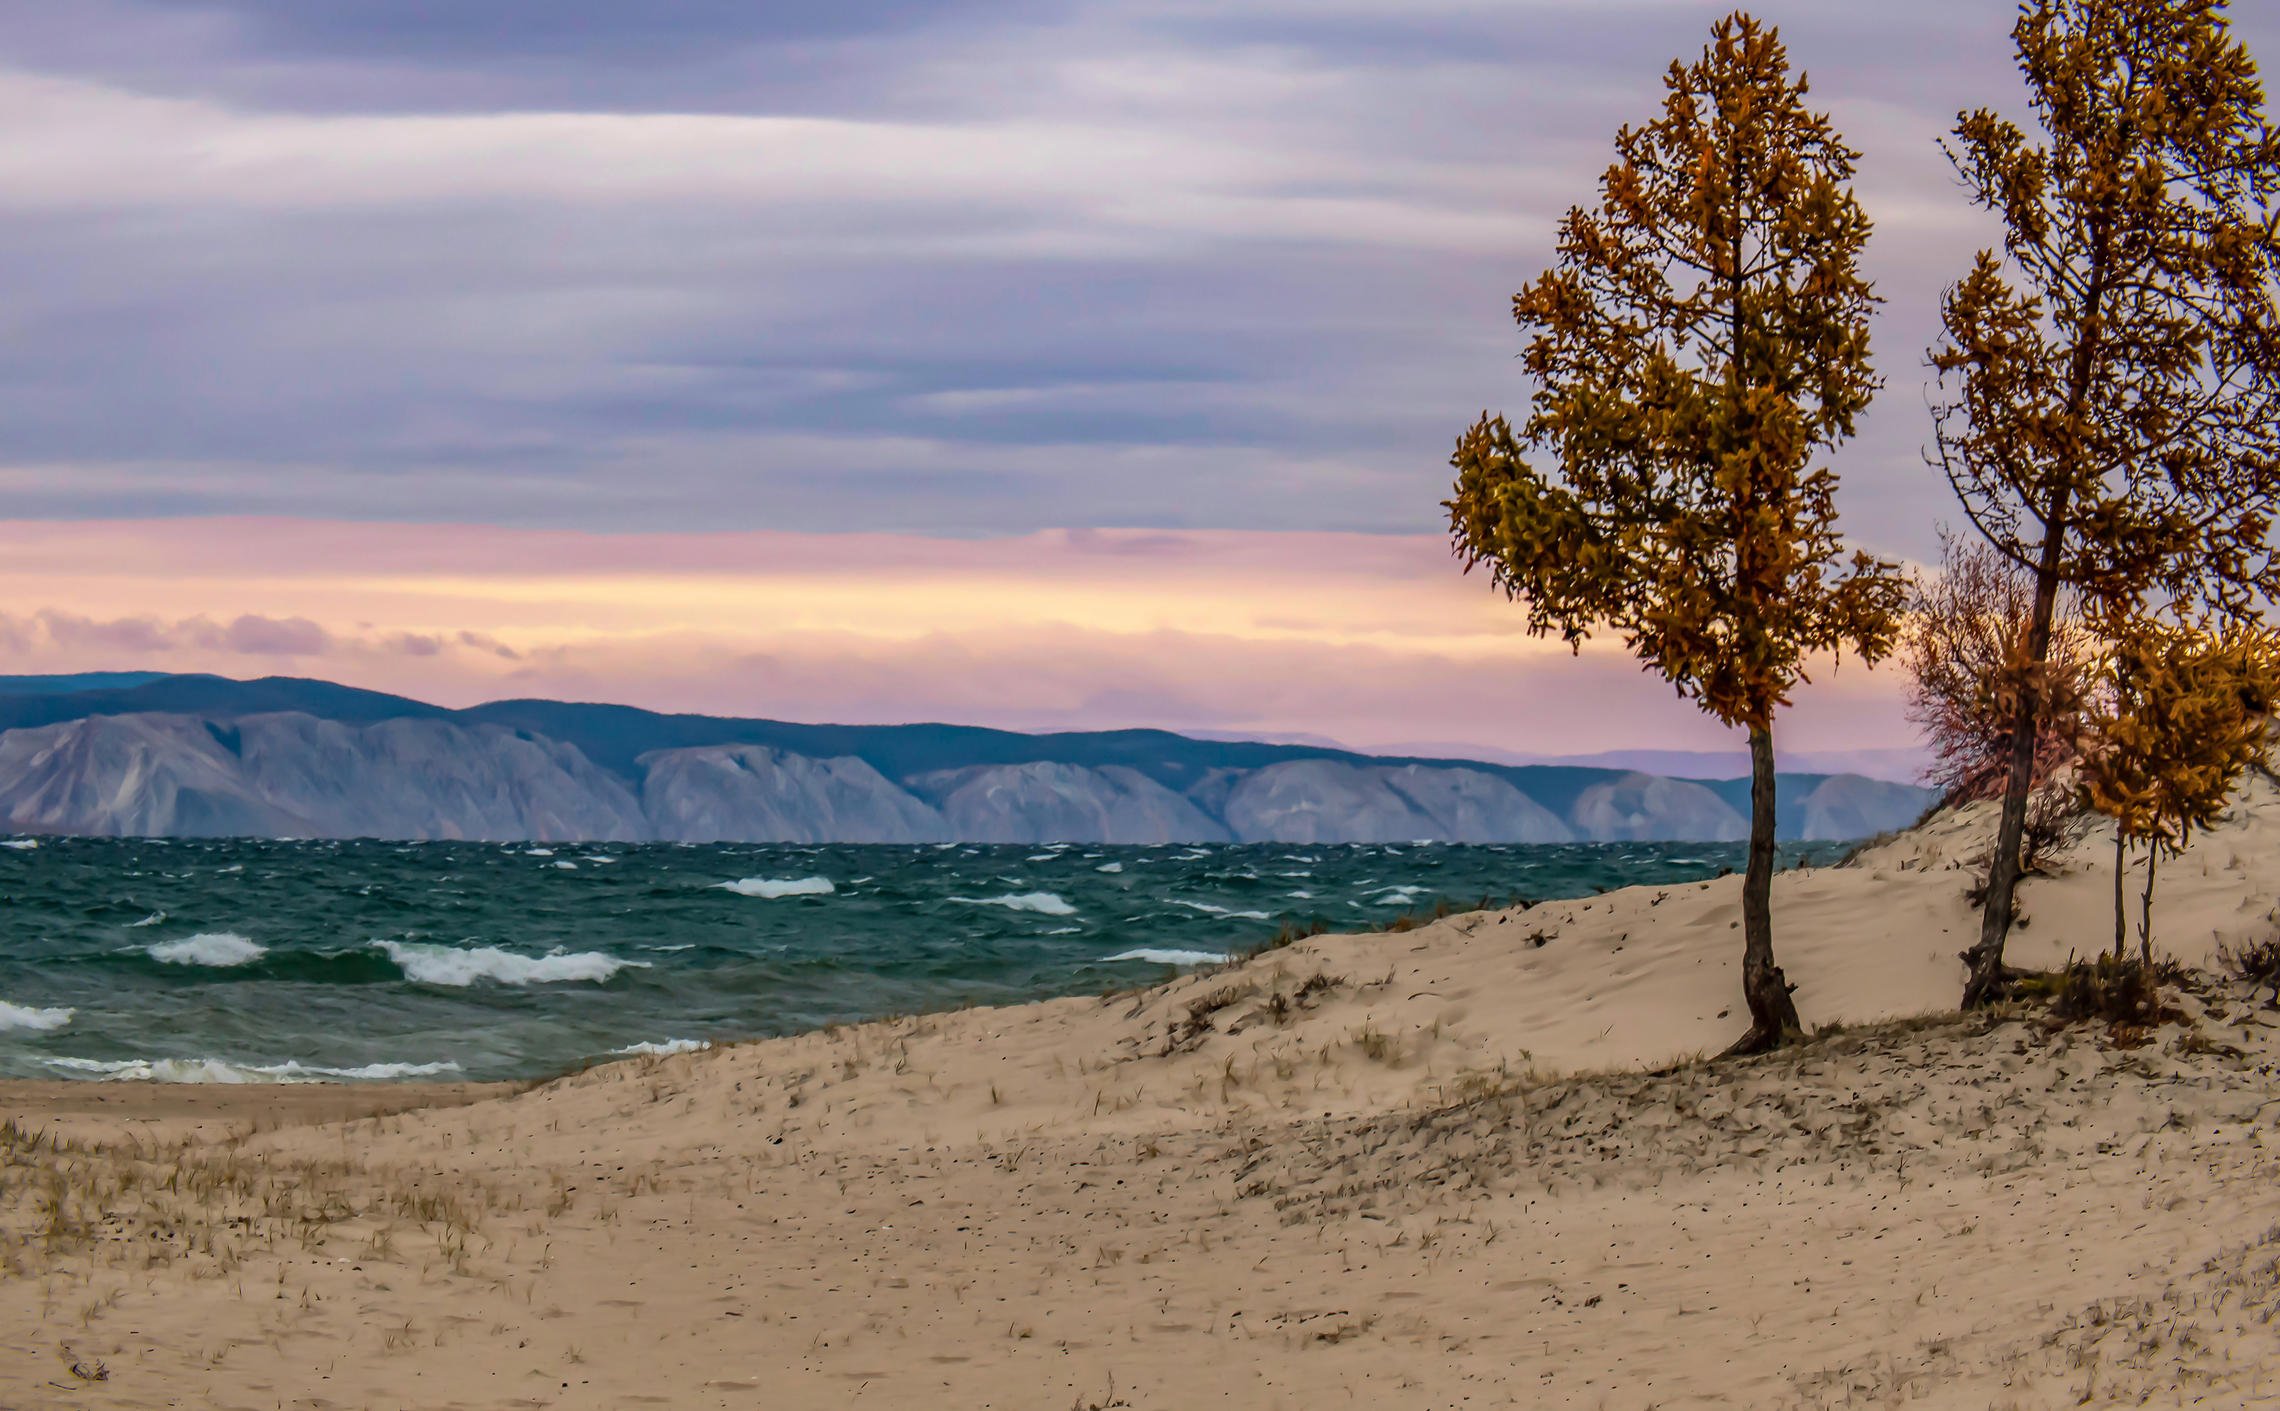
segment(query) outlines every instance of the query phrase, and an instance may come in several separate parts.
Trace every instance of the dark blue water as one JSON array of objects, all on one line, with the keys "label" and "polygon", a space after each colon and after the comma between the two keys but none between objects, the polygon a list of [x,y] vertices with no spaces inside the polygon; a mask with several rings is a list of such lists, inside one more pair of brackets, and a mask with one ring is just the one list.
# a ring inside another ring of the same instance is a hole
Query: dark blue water
[{"label": "dark blue water", "polygon": [[593,848],[453,843],[49,840],[0,850],[0,1076],[262,1081],[349,1078],[493,1079],[543,1076],[612,1052],[777,1034],[893,1013],[1012,1002],[1132,986],[1261,945],[1286,923],[1364,931],[1437,903],[1580,896],[1624,884],[1693,881],[1741,865],[1739,845],[1058,847],[644,846]]}]

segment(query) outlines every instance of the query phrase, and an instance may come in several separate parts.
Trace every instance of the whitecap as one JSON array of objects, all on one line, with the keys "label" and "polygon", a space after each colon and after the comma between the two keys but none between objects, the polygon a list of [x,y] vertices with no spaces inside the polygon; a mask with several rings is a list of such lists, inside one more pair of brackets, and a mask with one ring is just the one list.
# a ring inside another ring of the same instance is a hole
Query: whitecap
[{"label": "whitecap", "polygon": [[1285,894],[1286,898],[1312,900],[1315,894],[1307,890],[1295,890]]},{"label": "whitecap", "polygon": [[603,855],[592,855],[590,856],[583,856],[581,860],[590,864],[605,865],[615,864],[620,861],[619,857]]},{"label": "whitecap", "polygon": [[713,1045],[708,1041],[689,1039],[674,1039],[661,1042],[640,1042],[610,1051],[616,1055],[638,1055],[665,1056],[709,1050]]},{"label": "whitecap", "polygon": [[288,1084],[332,1081],[384,1081],[461,1072],[460,1064],[450,1061],[430,1063],[383,1062],[345,1068],[301,1064],[295,1061],[271,1065],[240,1064],[212,1058],[101,1061],[66,1057],[40,1060],[47,1065],[65,1071],[85,1073],[107,1081],[138,1081],[187,1084]]},{"label": "whitecap", "polygon": [[695,949],[695,944],[675,944],[671,945],[643,945],[638,948],[655,953],[677,953]]},{"label": "whitecap", "polygon": [[136,929],[145,928],[162,923],[167,919],[167,913],[160,909],[134,923],[127,923],[124,929]]},{"label": "whitecap", "polygon": [[183,939],[156,944],[147,948],[147,954],[154,960],[165,964],[227,968],[243,966],[261,959],[267,952],[265,947],[235,932],[212,932],[193,935]]},{"label": "whitecap", "polygon": [[1139,948],[1106,957],[1101,963],[1133,962],[1181,967],[1227,963],[1232,957],[1223,953],[1178,949]]},{"label": "whitecap", "polygon": [[715,884],[713,889],[726,890],[741,896],[764,899],[774,899],[792,896],[830,895],[835,893],[836,887],[830,879],[817,876],[800,879],[786,879],[748,878]]},{"label": "whitecap", "polygon": [[532,848],[524,851],[523,855],[534,857],[551,857],[555,855],[554,850],[545,848]]},{"label": "whitecap", "polygon": [[1058,853],[1049,852],[1040,854],[1028,856],[1025,860],[1032,863],[1055,861],[1060,857]]},{"label": "whitecap", "polygon": [[22,851],[36,850],[42,845],[38,839],[24,838],[12,839],[0,840],[0,848]]},{"label": "whitecap", "polygon": [[597,952],[567,953],[559,947],[542,957],[531,957],[492,947],[464,949],[449,946],[377,941],[374,946],[385,951],[411,982],[451,987],[469,987],[484,979],[515,986],[546,983],[605,982],[625,968],[651,968],[648,962],[623,960]]},{"label": "whitecap", "polygon": [[552,865],[555,869],[564,870],[577,870],[577,863],[567,860],[557,860]]},{"label": "whitecap", "polygon": [[1096,872],[1106,874],[1117,874],[1125,871],[1121,862],[1110,862],[1095,868]]},{"label": "whitecap", "polygon": [[75,1012],[72,1008],[33,1008],[0,1001],[0,1032],[16,1031],[49,1032],[65,1028],[71,1021]]},{"label": "whitecap", "polygon": [[1083,934],[1086,928],[1079,926],[1073,926],[1054,929],[1045,933],[1049,936],[1061,936]]},{"label": "whitecap", "polygon": [[1077,909],[1055,893],[1040,891],[983,898],[951,897],[950,901],[962,904],[996,906],[1016,911],[1055,916],[1068,916],[1077,914]]},{"label": "whitecap", "polygon": [[1210,904],[1174,899],[1174,904],[1217,917],[1233,919],[1258,920],[1271,920],[1269,913],[1252,910],[1235,910]]}]

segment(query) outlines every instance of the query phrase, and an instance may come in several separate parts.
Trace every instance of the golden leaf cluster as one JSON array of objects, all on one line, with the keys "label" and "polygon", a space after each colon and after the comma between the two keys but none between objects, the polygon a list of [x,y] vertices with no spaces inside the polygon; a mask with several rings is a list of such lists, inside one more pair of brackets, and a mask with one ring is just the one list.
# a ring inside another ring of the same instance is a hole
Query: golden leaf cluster
[{"label": "golden leaf cluster", "polygon": [[[1455,495],[1446,505],[1458,554],[1525,606],[1530,631],[1579,645],[1597,630],[1612,630],[1641,661],[1726,724],[1765,727],[1817,652],[1848,649],[1872,660],[1892,648],[1904,587],[1889,564],[1843,550],[1834,503],[1838,477],[1820,458],[1849,436],[1880,385],[1870,362],[1868,320],[1876,300],[1858,265],[1871,225],[1849,188],[1856,155],[1811,108],[1777,33],[1740,13],[1720,22],[1699,61],[1670,67],[1660,118],[1620,133],[1594,209],[1574,208],[1561,226],[1557,265],[1513,300],[1537,390],[1524,428],[1487,414],[1457,442]],[[1528,462],[1531,451],[1557,465],[1549,474]]]}]

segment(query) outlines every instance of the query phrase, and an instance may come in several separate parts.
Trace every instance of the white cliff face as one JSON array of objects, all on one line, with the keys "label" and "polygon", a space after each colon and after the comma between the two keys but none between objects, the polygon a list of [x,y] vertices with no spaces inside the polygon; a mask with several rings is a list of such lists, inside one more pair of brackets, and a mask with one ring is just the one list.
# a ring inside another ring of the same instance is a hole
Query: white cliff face
[{"label": "white cliff face", "polygon": [[1480,771],[1419,766],[1366,766],[1331,760],[1302,760],[1273,765],[1235,779],[1223,805],[1225,819],[1238,840],[1300,843],[1441,841],[1448,842],[1565,842],[1575,836],[1564,822],[1503,779]]},{"label": "white cliff face", "polygon": [[1119,766],[1092,768],[1061,763],[1042,762],[1010,766],[989,766],[923,775],[910,782],[920,793],[935,800],[952,836],[962,841],[1107,843],[1228,842],[1229,831],[1187,799],[1132,769]]},{"label": "white cliff face", "polygon": [[358,727],[299,714],[256,715],[225,724],[166,714],[99,717],[0,734],[0,814],[19,827],[95,835],[257,836],[629,840],[643,836],[646,824],[630,791],[568,747],[496,727],[405,719]]},{"label": "white cliff face", "polygon": [[91,718],[0,734],[0,815],[17,829],[108,836],[303,836],[316,831],[313,821],[273,800],[265,799],[243,779],[237,762],[200,720],[166,714]]},{"label": "white cliff face", "polygon": [[1748,820],[1724,802],[1715,792],[1699,784],[1639,773],[1585,788],[1570,811],[1570,821],[1585,838],[1612,841],[1739,841],[1748,838]]},{"label": "white cliff face", "polygon": [[1840,775],[1824,780],[1803,800],[1802,838],[1812,841],[1838,841],[1864,838],[1906,827],[1930,806],[1925,791],[1908,786],[1854,775]]},{"label": "white cliff face", "polygon": [[[600,767],[573,745],[503,725],[414,716],[354,725],[292,711],[219,720],[160,713],[102,716],[0,733],[0,825],[31,831],[107,835],[905,843],[1409,842],[1732,841],[1746,836],[1747,821],[1705,786],[1637,773],[1587,787],[1563,820],[1506,777],[1478,768],[1299,758],[1254,770],[1214,769],[1184,795],[1129,767],[1039,763],[947,769],[896,782],[860,758],[816,758],[760,746],[676,747],[639,756],[633,784]],[[1920,790],[1843,775],[1823,781],[1799,802],[1805,838],[1854,838],[1908,825],[1928,797]]]},{"label": "white cliff face", "polygon": [[957,835],[938,812],[892,783],[869,764],[854,758],[817,759],[759,746],[725,746],[661,751],[642,756],[642,799],[653,838],[694,842],[730,841],[888,843],[949,841]]},{"label": "white cliff face", "polygon": [[569,745],[496,726],[469,726],[444,721],[400,719],[355,727],[299,714],[251,716],[218,729],[219,743],[236,746],[243,778],[260,796],[321,822],[325,835],[388,838],[631,841],[647,836],[646,820],[632,791]]}]

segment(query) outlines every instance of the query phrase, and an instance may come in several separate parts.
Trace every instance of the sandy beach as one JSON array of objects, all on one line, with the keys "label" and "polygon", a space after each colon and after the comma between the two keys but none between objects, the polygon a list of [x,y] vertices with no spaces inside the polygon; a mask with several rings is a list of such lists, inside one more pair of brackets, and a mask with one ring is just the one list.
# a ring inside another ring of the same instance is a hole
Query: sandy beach
[{"label": "sandy beach", "polygon": [[[2259,778],[2226,824],[2163,869],[2156,913],[2163,948],[2196,968],[2173,1021],[2143,1034],[2058,1024],[2038,1009],[1953,1015],[1973,914],[1964,896],[1988,821],[1970,810],[1777,884],[1778,947],[1809,1023],[1832,1026],[1805,1048],[1754,1061],[1706,1061],[1739,1033],[1739,878],[1453,917],[1403,932],[1322,937],[1144,992],[916,1017],[592,1069],[533,1089],[187,1088],[95,1083],[0,1086],[0,1328],[0,1404],[9,1407],[850,1407],[1135,1408],[2247,1405],[2280,1392],[2280,1182],[2266,1133],[2280,1060],[2280,1011],[2213,972],[2219,947],[2270,935],[2280,882],[2280,791]],[[2015,961],[2053,966],[2111,936],[2111,836],[2095,830],[2026,891]]]}]

